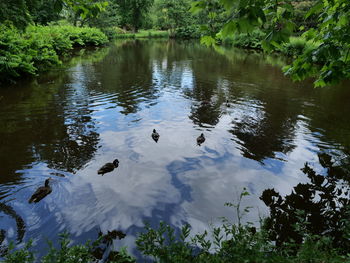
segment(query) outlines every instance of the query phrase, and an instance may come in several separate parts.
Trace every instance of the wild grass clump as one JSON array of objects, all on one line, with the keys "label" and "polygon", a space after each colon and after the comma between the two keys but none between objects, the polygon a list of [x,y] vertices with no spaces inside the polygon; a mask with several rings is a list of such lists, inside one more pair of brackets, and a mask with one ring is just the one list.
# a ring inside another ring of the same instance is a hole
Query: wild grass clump
[{"label": "wild grass clump", "polygon": [[173,38],[180,39],[199,39],[201,36],[201,32],[199,26],[195,25],[189,25],[187,26],[179,27],[175,29],[175,32]]},{"label": "wild grass clump", "polygon": [[80,28],[68,25],[34,26],[28,26],[23,33],[11,26],[0,25],[0,81],[8,80],[25,75],[34,75],[38,72],[47,70],[50,68],[61,64],[59,56],[68,52],[74,47],[79,46],[97,46],[102,45],[108,42],[106,35],[96,28]]},{"label": "wild grass clump", "polygon": [[232,45],[237,47],[246,48],[257,49],[261,49],[261,42],[265,37],[265,33],[259,30],[254,30],[254,31],[250,33],[246,33],[236,34],[234,36],[228,37],[222,40],[223,44],[228,45]]},{"label": "wild grass clump", "polygon": [[280,51],[284,54],[288,56],[297,56],[302,54],[306,51],[310,50],[315,49],[317,48],[319,44],[316,43],[306,39],[302,37],[290,37],[289,42],[284,44],[282,47]]}]

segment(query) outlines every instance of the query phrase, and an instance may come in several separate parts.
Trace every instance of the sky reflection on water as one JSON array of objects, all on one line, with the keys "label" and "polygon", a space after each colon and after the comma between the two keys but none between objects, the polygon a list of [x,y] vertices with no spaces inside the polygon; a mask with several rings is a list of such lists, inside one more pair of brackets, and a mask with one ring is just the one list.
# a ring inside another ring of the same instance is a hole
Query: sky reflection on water
[{"label": "sky reflection on water", "polygon": [[[306,161],[311,162],[319,169],[317,153],[325,150],[338,157],[348,152],[350,137],[349,117],[343,113],[348,111],[350,106],[334,104],[340,97],[348,96],[349,92],[346,88],[315,90],[308,83],[294,84],[281,74],[279,69],[266,63],[267,59],[261,55],[229,50],[221,54],[192,42],[177,43],[170,41],[123,41],[96,52],[92,59],[88,56],[63,70],[0,91],[0,95],[5,98],[0,104],[0,120],[4,125],[0,132],[3,142],[0,155],[3,164],[0,168],[0,200],[13,208],[26,224],[25,240],[34,239],[39,250],[44,249],[43,238],[56,238],[58,233],[68,230],[76,242],[95,237],[100,229],[104,232],[114,229],[125,231],[128,237],[116,245],[128,245],[132,251],[135,236],[148,220],[154,227],[162,220],[179,228],[185,221],[192,225],[194,232],[203,231],[211,222],[215,224],[224,216],[236,221],[235,212],[224,206],[224,202],[235,202],[240,191],[245,186],[251,194],[242,204],[254,207],[245,220],[255,222],[268,211],[258,197],[264,189],[273,187],[282,194],[287,194],[295,184],[308,180],[300,170]],[[30,205],[26,202],[33,191],[49,176],[53,177],[53,192],[38,204]],[[16,225],[6,213],[0,211],[0,228],[7,231],[6,242],[16,239]],[[116,157],[120,160],[119,168],[100,177],[96,172],[104,163],[113,161]],[[207,139],[202,146],[196,146],[196,138],[202,131]],[[154,128],[161,134],[156,144],[150,136]],[[333,124],[324,122],[333,117]],[[230,108],[225,105],[226,99],[230,101]]]}]

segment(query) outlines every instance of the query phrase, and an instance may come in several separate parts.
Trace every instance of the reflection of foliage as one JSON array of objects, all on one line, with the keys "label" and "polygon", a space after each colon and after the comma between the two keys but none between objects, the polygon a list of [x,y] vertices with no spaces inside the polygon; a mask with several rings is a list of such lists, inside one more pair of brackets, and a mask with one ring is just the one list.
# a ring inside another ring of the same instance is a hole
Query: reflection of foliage
[{"label": "reflection of foliage", "polygon": [[157,89],[152,84],[152,65],[150,62],[150,53],[149,51],[151,46],[150,42],[141,40],[135,40],[131,41],[125,41],[117,42],[117,49],[112,49],[110,54],[103,63],[96,65],[97,70],[107,64],[112,66],[107,67],[100,71],[101,73],[101,86],[95,88],[106,92],[117,93],[118,98],[116,103],[124,109],[120,112],[126,115],[132,113],[136,113],[139,109],[139,104],[144,101],[149,101],[155,99]]},{"label": "reflection of foliage", "polygon": [[194,123],[200,126],[204,124],[208,124],[214,126],[219,122],[219,119],[221,114],[220,110],[219,105],[213,105],[209,104],[211,105],[206,105],[192,106],[191,113],[189,117]]},{"label": "reflection of foliage", "polygon": [[267,158],[271,158],[275,157],[275,152],[279,152],[286,153],[291,151],[295,146],[291,142],[291,137],[293,136],[295,124],[289,118],[276,118],[276,115],[271,115],[267,114],[263,115],[257,114],[257,118],[250,117],[246,117],[240,122],[236,122],[234,128],[230,131],[239,139],[238,143],[242,145],[243,156],[260,162]]},{"label": "reflection of foliage", "polygon": [[96,63],[102,61],[108,54],[110,50],[110,49],[109,45],[108,47],[99,47],[88,49],[80,49],[76,52],[72,53],[75,55],[73,57],[69,56],[68,58],[68,56],[64,58],[64,63],[65,61],[64,67],[71,67],[83,62],[86,63],[86,62],[91,63]]},{"label": "reflection of foliage", "polygon": [[310,179],[310,183],[299,183],[290,194],[283,198],[273,189],[268,189],[264,191],[261,198],[270,209],[271,214],[266,221],[265,226],[269,231],[270,238],[276,241],[279,246],[291,240],[298,244],[302,243],[307,235],[316,235],[320,236],[325,235],[330,239],[333,246],[348,252],[350,248],[350,242],[347,236],[343,234],[350,228],[349,218],[350,216],[350,189],[348,185],[339,181],[347,173],[343,169],[334,165],[331,160],[330,156],[323,154],[319,156],[321,165],[327,169],[327,176],[317,174],[307,163],[302,170]]},{"label": "reflection of foliage", "polygon": [[[16,222],[17,228],[17,243],[21,243],[23,239],[25,233],[26,227],[24,221],[16,212],[13,208],[1,202],[0,203],[0,211],[1,211],[6,214],[13,218]],[[2,246],[3,241],[4,241],[6,236],[6,232],[4,229],[0,229],[0,256],[7,252],[8,248],[6,246]]]},{"label": "reflection of foliage", "polygon": [[[318,262],[337,263],[344,262],[349,259],[349,254],[345,253],[339,253],[336,247],[332,247],[329,241],[329,237],[326,232],[324,237],[313,235],[305,236],[301,244],[292,239],[282,244],[285,246],[275,246],[268,237],[268,229],[264,228],[258,230],[249,223],[243,225],[239,223],[238,225],[230,223],[227,219],[223,219],[222,224],[216,227],[214,225],[210,231],[194,235],[190,235],[190,225],[185,225],[179,230],[165,224],[161,222],[159,228],[157,229],[146,226],[146,232],[140,234],[136,242],[139,250],[144,254],[148,256],[152,256],[157,262],[167,262],[171,263],[180,262],[221,262],[274,263],[285,262],[289,263],[312,262]],[[249,212],[249,207],[243,208],[244,212],[240,211],[240,204],[243,196],[249,194],[243,190],[236,205],[229,203],[228,206],[236,207],[238,217],[246,212]],[[350,234],[350,229],[346,229],[343,233]],[[298,226],[308,226],[301,223]]]},{"label": "reflection of foliage", "polygon": [[22,242],[24,235],[26,227],[24,221],[16,212],[13,208],[1,202],[0,203],[0,210],[6,214],[10,216],[16,221],[17,229],[17,241],[18,243]]}]

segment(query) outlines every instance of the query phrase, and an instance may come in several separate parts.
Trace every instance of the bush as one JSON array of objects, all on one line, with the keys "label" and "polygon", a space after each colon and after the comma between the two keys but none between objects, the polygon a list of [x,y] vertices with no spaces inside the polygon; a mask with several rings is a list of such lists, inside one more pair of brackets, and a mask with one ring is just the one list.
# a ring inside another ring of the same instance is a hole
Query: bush
[{"label": "bush", "polygon": [[[31,74],[35,74],[37,69],[33,64],[32,57],[28,51],[29,47],[29,41],[23,38],[19,32],[13,27],[0,26],[0,81],[2,76],[17,77],[21,74],[26,73]],[[26,50],[26,52],[23,51]]]},{"label": "bush", "polygon": [[248,34],[246,33],[237,34],[231,37],[226,38],[222,40],[224,44],[229,45],[246,48],[261,49],[261,42],[265,37],[265,33],[259,30],[254,30],[253,32]]},{"label": "bush", "polygon": [[300,55],[305,51],[309,49],[313,49],[317,48],[318,44],[311,41],[309,41],[302,37],[290,37],[290,41],[289,42],[284,44],[281,49],[280,51],[286,55],[289,56],[296,56]]},{"label": "bush", "polygon": [[105,28],[101,28],[101,30],[108,38],[110,40],[114,39],[118,37],[118,34],[124,34],[126,33],[125,30],[122,29],[118,27],[107,27]]},{"label": "bush", "polygon": [[128,254],[125,248],[121,248],[120,251],[112,251],[110,248],[114,239],[120,239],[125,237],[125,235],[119,231],[114,230],[105,235],[100,234],[99,238],[92,242],[87,242],[86,244],[70,246],[70,241],[67,233],[65,233],[60,235],[60,245],[58,249],[53,246],[52,242],[48,242],[49,248],[48,252],[39,261],[35,256],[34,252],[31,251],[31,242],[27,243],[24,248],[15,250],[12,244],[10,247],[1,262],[8,263],[32,263],[36,262],[47,263],[73,263],[77,262],[86,263],[97,262],[105,256],[108,260],[105,262],[114,263],[135,263],[135,259]]},{"label": "bush", "polygon": [[59,56],[69,51],[75,46],[89,46],[87,45],[98,46],[108,42],[108,37],[98,29],[94,28],[80,28],[67,25],[35,26],[28,26],[25,32],[21,33],[15,27],[0,25],[0,82],[6,80],[25,75],[34,75],[39,71],[43,71],[57,65],[61,64]]},{"label": "bush", "polygon": [[195,25],[192,25],[188,26],[180,27],[176,29],[173,37],[179,39],[197,39],[201,37],[201,35],[199,27]]}]

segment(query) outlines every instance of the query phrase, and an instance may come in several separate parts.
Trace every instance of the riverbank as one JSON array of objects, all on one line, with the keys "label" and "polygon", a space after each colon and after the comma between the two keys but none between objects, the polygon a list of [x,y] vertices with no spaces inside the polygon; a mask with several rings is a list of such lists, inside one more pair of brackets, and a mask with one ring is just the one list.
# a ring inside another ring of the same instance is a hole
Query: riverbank
[{"label": "riverbank", "polygon": [[62,64],[62,56],[66,55],[75,47],[98,46],[105,45],[108,41],[107,36],[97,28],[82,27],[82,28],[67,25],[45,26],[28,26],[24,32],[21,31],[11,26],[7,26],[1,25],[0,30],[0,82],[10,81],[19,77],[31,75],[35,75],[39,72],[46,71],[55,66]]},{"label": "riverbank", "polygon": [[156,38],[169,38],[169,31],[153,30],[141,30],[136,33],[132,33],[120,30],[107,30],[104,32],[98,28],[82,27],[77,27],[69,25],[33,26],[28,26],[24,32],[21,31],[11,26],[0,25],[0,83],[4,82],[13,81],[19,77],[32,76],[37,75],[38,73],[47,71],[53,67],[61,65],[64,57],[71,53],[72,49],[78,47],[95,47],[104,45],[113,39]]},{"label": "riverbank", "polygon": [[[255,30],[250,33],[243,33],[235,35],[231,37],[228,37],[224,39],[218,40],[220,44],[227,46],[232,46],[240,48],[249,49],[254,49],[264,51],[264,42],[266,42],[266,34],[259,30]],[[305,51],[316,49],[320,44],[320,43],[307,39],[302,36],[292,36],[289,38],[289,42],[276,46],[275,52],[282,54],[288,57],[295,57],[302,54]]]}]

